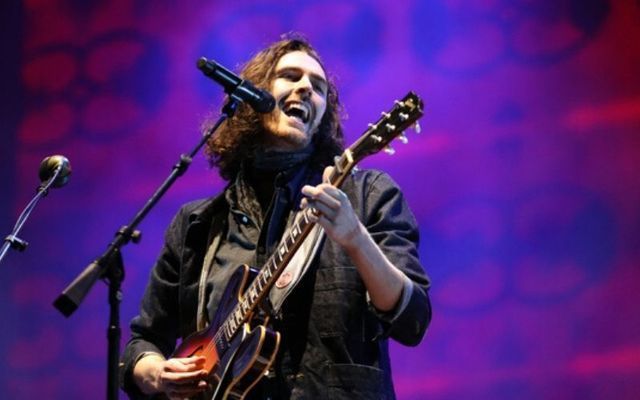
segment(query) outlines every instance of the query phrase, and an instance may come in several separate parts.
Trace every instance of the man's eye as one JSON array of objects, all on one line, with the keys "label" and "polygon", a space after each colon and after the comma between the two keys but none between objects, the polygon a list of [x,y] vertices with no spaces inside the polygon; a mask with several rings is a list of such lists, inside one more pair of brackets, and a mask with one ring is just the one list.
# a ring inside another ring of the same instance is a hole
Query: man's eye
[{"label": "man's eye", "polygon": [[288,80],[293,81],[295,81],[299,79],[299,74],[297,74],[293,72],[286,72],[282,74],[281,73],[281,77]]},{"label": "man's eye", "polygon": [[327,85],[322,82],[314,82],[313,85],[315,91],[323,95],[325,95],[327,92]]}]

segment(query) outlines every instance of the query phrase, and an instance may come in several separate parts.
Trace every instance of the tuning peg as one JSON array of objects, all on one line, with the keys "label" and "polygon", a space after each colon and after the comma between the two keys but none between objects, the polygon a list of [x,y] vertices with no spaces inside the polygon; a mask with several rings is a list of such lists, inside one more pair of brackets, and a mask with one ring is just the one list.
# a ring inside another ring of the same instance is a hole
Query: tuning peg
[{"label": "tuning peg", "polygon": [[406,113],[402,113],[401,111],[398,115],[401,121],[405,121],[409,119],[409,115]]},{"label": "tuning peg", "polygon": [[421,134],[421,127],[418,121],[416,121],[413,126],[414,131],[419,134],[420,132]]},{"label": "tuning peg", "polygon": [[390,116],[390,114],[386,112],[381,112],[381,116],[383,116],[385,118],[389,118]]},{"label": "tuning peg", "polygon": [[401,143],[406,144],[408,143],[408,139],[404,133],[403,133],[399,135],[398,138],[399,139]]},{"label": "tuning peg", "polygon": [[394,132],[396,130],[396,126],[392,124],[387,123],[386,125],[385,123],[385,128],[386,128],[388,132]]},{"label": "tuning peg", "polygon": [[371,139],[375,141],[376,143],[380,143],[384,140],[383,139],[381,136],[377,135],[371,135]]},{"label": "tuning peg", "polygon": [[393,155],[395,152],[395,150],[390,146],[386,146],[384,149],[385,153],[390,154],[388,155]]},{"label": "tuning peg", "polygon": [[401,101],[395,100],[394,103],[395,104],[399,106],[400,107],[404,107],[405,105],[405,103]]}]

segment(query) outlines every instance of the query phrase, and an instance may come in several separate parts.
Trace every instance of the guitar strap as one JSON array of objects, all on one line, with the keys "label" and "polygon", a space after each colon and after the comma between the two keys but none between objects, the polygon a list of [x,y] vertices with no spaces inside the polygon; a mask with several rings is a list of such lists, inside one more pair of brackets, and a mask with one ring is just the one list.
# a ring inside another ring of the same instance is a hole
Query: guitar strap
[{"label": "guitar strap", "polygon": [[198,296],[197,323],[197,330],[199,331],[206,328],[208,323],[205,310],[206,306],[205,296],[207,279],[212,264],[213,258],[219,247],[223,234],[223,230],[219,230],[214,236],[205,256],[204,259],[202,271],[200,276]]},{"label": "guitar strap", "polygon": [[[318,252],[325,237],[324,229],[318,225],[315,225],[300,247],[296,252],[284,270],[280,278],[271,289],[269,296],[269,301],[274,312],[278,312],[282,306],[286,298],[296,286],[309,268]],[[211,243],[204,258],[202,271],[200,276],[198,298],[197,321],[197,330],[199,331],[206,328],[208,323],[205,298],[207,278],[209,274],[213,259],[219,247],[223,234],[223,230],[219,230],[212,239]],[[299,218],[302,218],[302,213],[298,212],[293,220],[297,223]]]},{"label": "guitar strap", "polygon": [[[286,298],[297,285],[309,268],[318,252],[325,238],[325,234],[324,230],[321,226],[316,224],[301,245],[285,268],[282,274],[270,291],[269,298],[272,308],[275,312],[279,311]],[[295,222],[297,223],[299,218],[302,218],[302,212],[297,213]],[[287,239],[283,238],[283,241]]]}]

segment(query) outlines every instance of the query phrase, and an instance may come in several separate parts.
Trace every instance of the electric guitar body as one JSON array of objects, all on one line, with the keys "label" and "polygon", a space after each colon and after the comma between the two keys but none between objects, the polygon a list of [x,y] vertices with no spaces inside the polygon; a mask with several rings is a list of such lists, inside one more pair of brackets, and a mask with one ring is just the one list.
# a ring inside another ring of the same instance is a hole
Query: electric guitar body
[{"label": "electric guitar body", "polygon": [[204,356],[206,360],[203,369],[209,372],[212,383],[217,389],[213,399],[243,399],[249,391],[260,380],[274,360],[280,343],[280,334],[270,329],[267,325],[265,320],[253,327],[248,323],[242,323],[241,330],[228,341],[221,337],[217,340],[213,340],[223,324],[242,299],[248,284],[252,282],[258,272],[246,265],[242,265],[233,273],[228,283],[214,318],[208,328],[193,334],[186,338],[174,352],[172,357]]}]

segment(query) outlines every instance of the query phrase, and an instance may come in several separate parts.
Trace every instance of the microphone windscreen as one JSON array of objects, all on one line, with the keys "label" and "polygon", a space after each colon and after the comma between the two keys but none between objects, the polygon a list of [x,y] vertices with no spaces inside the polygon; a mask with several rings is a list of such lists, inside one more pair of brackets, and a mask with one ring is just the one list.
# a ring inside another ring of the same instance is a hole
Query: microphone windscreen
[{"label": "microphone windscreen", "polygon": [[59,155],[54,155],[44,158],[40,165],[39,174],[40,182],[45,182],[51,178],[55,173],[57,169],[61,169],[58,175],[51,187],[62,187],[68,182],[71,171],[71,167],[69,161],[65,156]]}]

